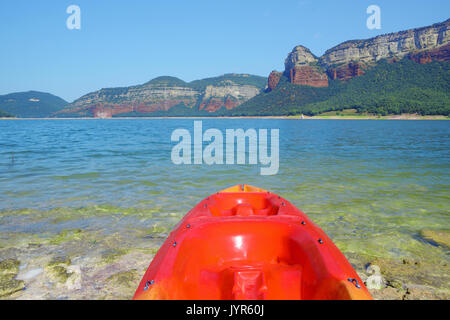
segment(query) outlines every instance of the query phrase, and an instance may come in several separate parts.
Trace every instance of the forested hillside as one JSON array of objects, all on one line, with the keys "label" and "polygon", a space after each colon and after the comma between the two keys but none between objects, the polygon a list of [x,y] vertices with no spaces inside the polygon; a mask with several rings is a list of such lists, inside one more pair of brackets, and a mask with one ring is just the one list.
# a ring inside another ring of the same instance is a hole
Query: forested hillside
[{"label": "forested hillside", "polygon": [[329,87],[317,88],[292,84],[284,77],[273,91],[261,94],[227,113],[234,116],[255,115],[292,115],[296,114],[315,115],[328,111],[350,109],[357,109],[359,113],[365,112],[383,115],[389,114],[416,113],[424,115],[450,115],[450,63],[434,61],[426,64],[420,64],[405,58],[396,63],[381,61],[373,68],[369,70],[363,75],[355,78],[347,82],[331,81]]}]

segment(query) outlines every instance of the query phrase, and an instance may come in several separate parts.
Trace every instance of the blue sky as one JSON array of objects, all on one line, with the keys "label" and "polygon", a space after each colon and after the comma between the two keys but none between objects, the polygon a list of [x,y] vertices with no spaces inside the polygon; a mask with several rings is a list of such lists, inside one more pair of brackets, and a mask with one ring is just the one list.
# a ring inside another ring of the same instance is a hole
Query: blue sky
[{"label": "blue sky", "polygon": [[[126,1],[110,0],[42,0],[38,1],[20,0],[1,0],[0,8],[0,94],[31,90],[49,92],[71,101],[89,92],[106,87],[126,86],[144,83],[157,76],[170,75],[189,81],[234,72],[266,76],[273,70],[283,70],[284,59],[294,46],[301,44],[311,49],[319,57],[328,49],[346,40],[370,38],[381,34],[428,25],[448,19],[450,12],[450,1],[446,0],[369,0],[297,0],[293,1],[239,0],[130,0]],[[366,26],[366,8],[373,3],[381,8],[382,30],[369,30]],[[67,7],[74,4],[81,8],[81,30],[68,30],[66,26]]]}]

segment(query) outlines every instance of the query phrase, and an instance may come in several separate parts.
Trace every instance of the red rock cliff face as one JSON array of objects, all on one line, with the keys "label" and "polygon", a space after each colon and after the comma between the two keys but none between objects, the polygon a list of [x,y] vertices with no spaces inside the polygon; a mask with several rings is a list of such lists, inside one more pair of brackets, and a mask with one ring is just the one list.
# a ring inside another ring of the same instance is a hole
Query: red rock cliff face
[{"label": "red rock cliff face", "polygon": [[307,48],[303,46],[296,46],[287,57],[285,61],[285,69],[284,74],[288,77],[290,82],[296,84],[315,87],[328,87],[328,78],[325,72],[323,72],[321,68],[316,65],[318,61],[317,57]]},{"label": "red rock cliff face", "polygon": [[423,64],[429,63],[433,61],[434,60],[439,61],[443,61],[447,62],[450,61],[450,44],[445,46],[425,51],[414,53],[409,54],[408,58],[418,63]]},{"label": "red rock cliff face", "polygon": [[198,109],[200,110],[204,110],[210,112],[215,112],[219,110],[220,108],[224,107],[228,110],[230,110],[236,107],[240,104],[237,100],[232,98],[233,97],[227,97],[223,99],[217,98],[212,98],[207,101],[202,102],[199,107]]},{"label": "red rock cliff face", "polygon": [[269,76],[268,81],[268,91],[270,91],[274,90],[277,86],[281,78],[282,74],[281,72],[273,71],[272,71]]},{"label": "red rock cliff face", "polygon": [[326,74],[318,70],[312,66],[297,66],[290,70],[289,71],[289,76],[290,82],[296,84],[300,85],[304,85],[314,87],[328,87],[328,78]]},{"label": "red rock cliff face", "polygon": [[[377,64],[381,59],[387,59],[389,63],[394,63],[404,58],[408,58],[421,64],[429,63],[433,61],[450,61],[450,18],[448,20],[425,27],[387,34],[364,40],[353,40],[344,42],[328,50],[321,57],[317,57],[307,48],[300,45],[295,47],[288,55],[285,61],[285,68],[284,75],[288,77],[291,83],[316,87],[328,87],[328,77],[333,80],[347,81],[362,75],[368,70]],[[272,90],[278,85],[280,78],[278,72],[271,72],[268,81],[268,90]]]},{"label": "red rock cliff face", "polygon": [[92,115],[96,118],[110,118],[116,115],[133,112],[144,113],[150,113],[156,111],[166,111],[176,105],[183,103],[187,106],[190,102],[190,100],[169,100],[158,103],[148,104],[142,103],[120,104],[101,104],[101,103],[90,106],[88,109]]},{"label": "red rock cliff face", "polygon": [[340,79],[338,80],[346,81],[358,76],[364,74],[363,65],[360,63],[354,62],[350,62],[350,63],[340,66],[336,68],[331,68],[327,69],[327,73],[329,77],[333,80]]}]

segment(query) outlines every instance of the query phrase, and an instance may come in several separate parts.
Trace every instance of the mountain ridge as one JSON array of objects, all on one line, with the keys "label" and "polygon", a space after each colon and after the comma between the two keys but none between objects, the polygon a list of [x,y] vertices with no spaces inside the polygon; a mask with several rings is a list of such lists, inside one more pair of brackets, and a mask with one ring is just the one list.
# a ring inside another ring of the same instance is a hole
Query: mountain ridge
[{"label": "mountain ridge", "polygon": [[117,88],[107,88],[89,93],[71,103],[63,110],[59,111],[55,115],[61,117],[70,116],[90,116],[102,118],[107,118],[123,114],[147,114],[157,112],[165,112],[176,106],[183,105],[193,110],[215,112],[222,108],[231,109],[257,95],[265,88],[267,78],[248,74],[223,74],[225,75],[186,82],[178,78],[169,76],[161,76],[153,79],[141,85]]},{"label": "mountain ridge", "polygon": [[[285,115],[295,113],[315,114],[320,111],[324,112],[349,108],[370,111],[375,113],[416,111],[423,114],[438,112],[448,113],[450,103],[448,71],[450,58],[450,19],[433,25],[380,35],[368,39],[347,40],[329,49],[320,58],[303,45],[295,46],[285,60],[285,70],[271,72],[268,78],[247,74],[231,73],[188,82],[173,76],[160,76],[139,85],[102,89],[88,93],[70,103],[49,94],[43,100],[32,95],[45,94],[33,91],[19,93],[24,97],[16,100],[10,96],[0,101],[0,110],[21,117],[83,117],[106,118],[125,116],[137,117],[148,116],[218,116],[249,115]],[[363,90],[368,97],[366,106],[359,90]],[[412,100],[413,95],[422,100]],[[437,85],[429,87],[430,81]]]},{"label": "mountain ridge", "polygon": [[[353,78],[360,76],[382,59],[387,59],[395,62],[407,57],[420,63],[428,63],[433,60],[444,61],[450,61],[450,18],[446,21],[423,27],[410,29],[381,35],[363,40],[351,40],[345,41],[329,49],[320,57],[315,56],[309,49],[301,45],[294,47],[285,60],[285,69],[282,73],[289,78],[291,83],[316,87],[328,87],[328,80],[336,80],[347,81]],[[278,79],[281,75],[275,70],[271,75],[269,90],[275,89]]]},{"label": "mountain ridge", "polygon": [[48,117],[58,111],[63,109],[68,103],[67,101],[59,97],[49,93],[30,90],[32,91],[18,92],[2,95],[0,95],[0,110],[8,114],[18,117],[24,118],[37,117]]}]

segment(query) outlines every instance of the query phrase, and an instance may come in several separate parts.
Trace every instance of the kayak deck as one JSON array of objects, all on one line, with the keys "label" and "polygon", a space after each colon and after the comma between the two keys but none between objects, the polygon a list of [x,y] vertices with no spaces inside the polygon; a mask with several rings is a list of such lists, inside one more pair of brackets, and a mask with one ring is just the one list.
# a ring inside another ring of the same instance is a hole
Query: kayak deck
[{"label": "kayak deck", "polygon": [[372,299],[361,280],[343,255],[320,228],[310,221],[306,215],[280,196],[255,187],[243,185],[230,188],[207,198],[194,207],[179,223],[153,259],[136,292],[134,299],[226,300],[244,300],[275,299],[279,300],[322,299]]}]

